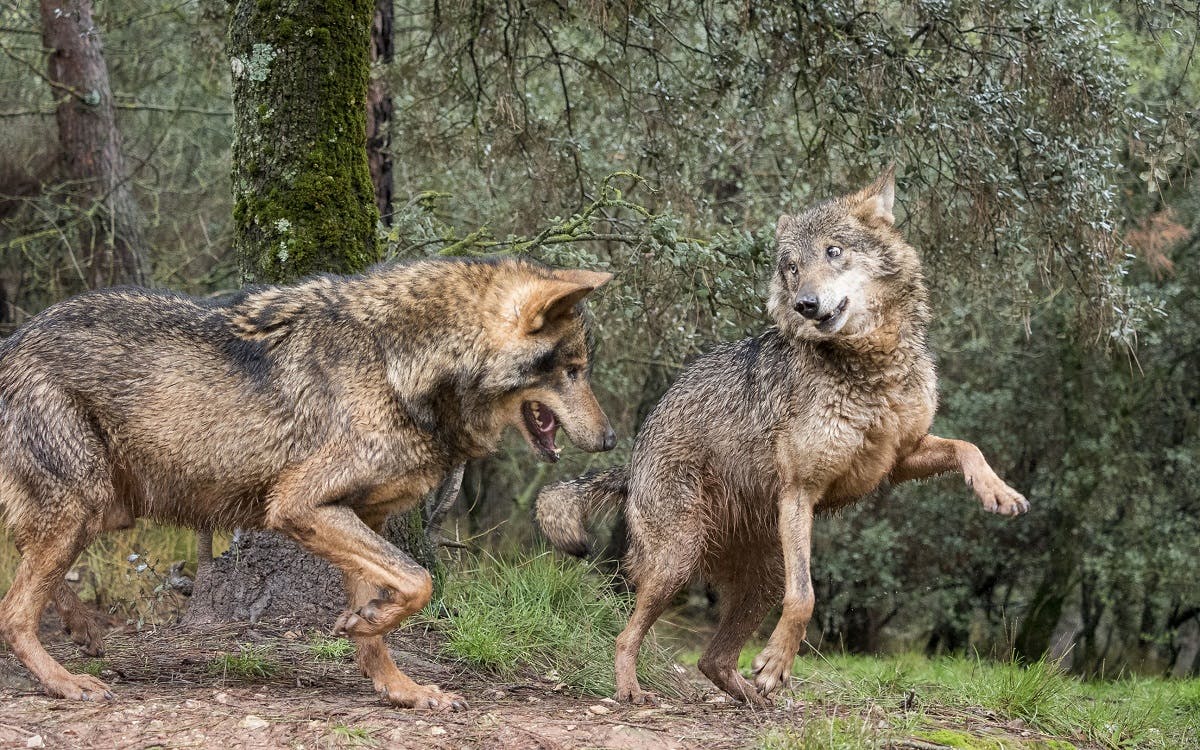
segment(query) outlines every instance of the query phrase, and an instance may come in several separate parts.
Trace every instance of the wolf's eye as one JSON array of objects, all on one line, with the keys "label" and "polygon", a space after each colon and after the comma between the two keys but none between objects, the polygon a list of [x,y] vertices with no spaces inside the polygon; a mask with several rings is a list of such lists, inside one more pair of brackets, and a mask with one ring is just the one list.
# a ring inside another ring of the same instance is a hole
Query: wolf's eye
[{"label": "wolf's eye", "polygon": [[792,262],[788,266],[788,270],[790,274],[794,276],[798,273],[798,268],[796,263]]},{"label": "wolf's eye", "polygon": [[572,366],[565,369],[565,373],[568,379],[574,381],[578,379],[581,373],[580,368]]},{"label": "wolf's eye", "polygon": [[834,245],[827,247],[826,252],[827,257],[831,258],[836,258],[841,256],[843,251],[841,247]]}]

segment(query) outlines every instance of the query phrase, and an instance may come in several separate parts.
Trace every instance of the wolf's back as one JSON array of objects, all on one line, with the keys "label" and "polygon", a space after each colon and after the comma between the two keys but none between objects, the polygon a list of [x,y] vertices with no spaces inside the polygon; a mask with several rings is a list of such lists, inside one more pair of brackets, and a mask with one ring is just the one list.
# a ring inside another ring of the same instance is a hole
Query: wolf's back
[{"label": "wolf's back", "polygon": [[557,549],[579,557],[585,556],[589,549],[586,521],[595,515],[624,505],[627,496],[629,475],[627,466],[617,466],[544,487],[539,493],[536,503],[535,515],[539,526]]}]

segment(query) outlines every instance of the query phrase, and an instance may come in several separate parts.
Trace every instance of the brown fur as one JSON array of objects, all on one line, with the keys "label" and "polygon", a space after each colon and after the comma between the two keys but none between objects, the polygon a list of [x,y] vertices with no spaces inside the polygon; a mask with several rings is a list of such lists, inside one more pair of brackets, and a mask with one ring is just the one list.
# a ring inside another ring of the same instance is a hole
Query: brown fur
[{"label": "brown fur", "polygon": [[[624,567],[637,588],[637,605],[616,646],[617,698],[637,702],[647,700],[635,677],[636,655],[644,635],[681,587],[697,574],[706,577],[720,593],[719,627],[698,666],[716,685],[739,700],[760,702],[788,677],[814,607],[809,558],[814,513],[852,503],[886,479],[898,482],[959,470],[989,511],[1015,515],[1029,508],[1024,498],[997,477],[974,445],[927,434],[936,406],[936,376],[924,333],[929,312],[918,257],[893,226],[894,180],[890,169],[867,189],[779,220],[777,262],[772,276],[769,309],[776,325],[761,336],[718,347],[686,368],[650,415],[637,438],[629,465],[543,489],[536,508],[541,527],[558,547],[577,554],[586,548],[585,519],[598,508],[623,504],[630,539]],[[744,643],[781,597],[784,611],[766,647],[753,662],[753,683],[737,672],[737,658]]]},{"label": "brown fur", "polygon": [[[36,638],[38,615],[52,598],[87,651],[100,652],[99,633],[82,618],[78,599],[60,583],[68,566],[96,534],[130,526],[138,516],[200,528],[265,528],[282,532],[343,570],[350,605],[336,626],[357,643],[359,663],[380,693],[397,706],[462,707],[461,697],[413,682],[394,666],[382,637],[430,599],[430,574],[377,534],[388,514],[411,507],[457,466],[495,451],[503,429],[514,425],[543,459],[557,460],[553,432],[560,424],[578,447],[591,451],[610,449],[616,439],[589,386],[590,344],[582,298],[609,279],[609,274],[551,269],[526,260],[487,261],[428,261],[381,267],[359,277],[318,277],[293,286],[254,289],[211,302],[137,288],[87,293],[47,308],[0,346],[0,507],[22,555],[11,589],[0,603],[0,636],[52,696],[100,700],[112,694],[93,676],[71,674],[51,658]],[[541,427],[531,422],[532,404],[540,404]]]}]

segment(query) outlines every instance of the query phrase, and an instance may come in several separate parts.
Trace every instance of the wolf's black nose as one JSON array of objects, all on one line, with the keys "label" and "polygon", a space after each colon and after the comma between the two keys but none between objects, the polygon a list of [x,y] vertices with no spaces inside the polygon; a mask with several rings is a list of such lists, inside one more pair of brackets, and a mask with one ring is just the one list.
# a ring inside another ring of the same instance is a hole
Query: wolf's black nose
[{"label": "wolf's black nose", "polygon": [[614,431],[610,426],[605,434],[601,450],[608,451],[615,447],[617,439]]},{"label": "wolf's black nose", "polygon": [[795,310],[807,319],[814,319],[818,316],[819,306],[819,299],[816,295],[808,294],[797,298],[794,306]]}]

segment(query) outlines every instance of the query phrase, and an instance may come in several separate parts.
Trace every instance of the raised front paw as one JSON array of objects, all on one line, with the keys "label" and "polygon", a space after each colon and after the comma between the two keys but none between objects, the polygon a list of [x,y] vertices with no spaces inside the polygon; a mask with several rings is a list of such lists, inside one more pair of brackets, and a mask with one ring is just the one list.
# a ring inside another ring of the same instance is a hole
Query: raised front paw
[{"label": "raised front paw", "polygon": [[994,473],[972,482],[973,487],[985,510],[1002,515],[1015,516],[1022,514],[1028,511],[1030,507],[1028,500],[1020,493],[1005,483]]},{"label": "raised front paw", "polygon": [[335,623],[334,630],[335,635],[350,637],[367,637],[383,635],[392,629],[382,618],[380,609],[376,606],[376,602],[372,601],[355,611],[344,611]]},{"label": "raised front paw", "polygon": [[382,685],[378,690],[381,695],[392,704],[406,708],[440,711],[458,711],[467,709],[467,704],[464,698],[457,694],[443,691],[435,685],[415,685],[391,688]]},{"label": "raised front paw", "polygon": [[52,696],[75,700],[102,702],[114,699],[114,695],[106,684],[97,678],[87,674],[78,674],[66,673],[64,677],[47,680],[43,682],[44,689]]},{"label": "raised front paw", "polygon": [[772,640],[755,658],[752,663],[752,671],[755,676],[754,683],[758,693],[762,696],[767,696],[780,686],[785,684],[790,676],[796,653],[798,649],[781,647]]}]

